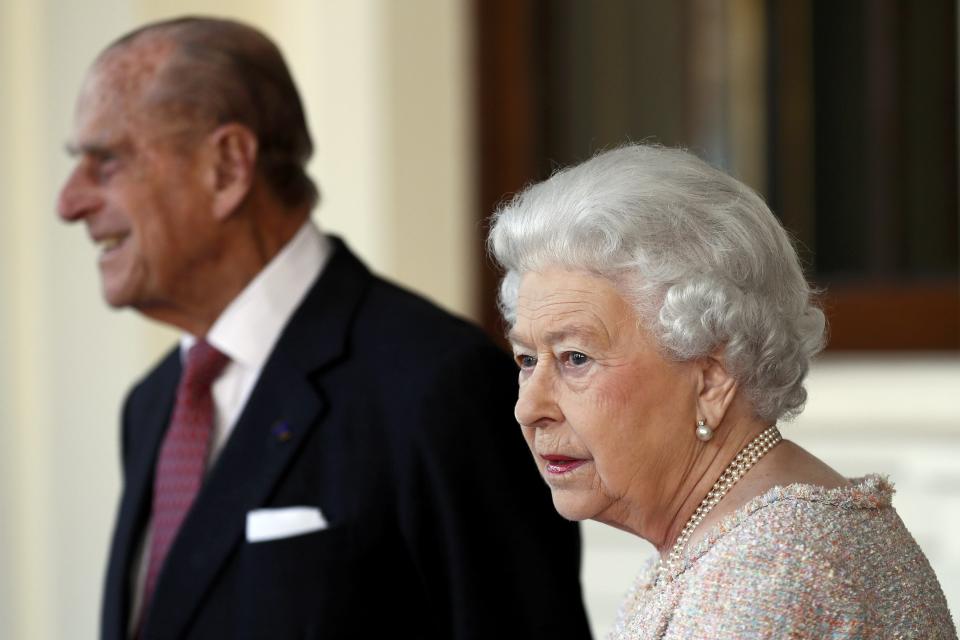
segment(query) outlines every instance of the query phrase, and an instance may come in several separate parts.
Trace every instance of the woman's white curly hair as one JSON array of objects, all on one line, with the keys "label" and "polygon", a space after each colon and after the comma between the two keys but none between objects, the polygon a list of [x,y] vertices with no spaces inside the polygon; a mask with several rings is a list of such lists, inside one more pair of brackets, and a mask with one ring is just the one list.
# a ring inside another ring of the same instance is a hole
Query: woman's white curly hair
[{"label": "woman's white curly hair", "polygon": [[495,212],[487,247],[506,272],[500,287],[500,308],[508,324],[514,324],[519,283],[524,273],[554,266],[593,273],[611,280],[636,309],[645,327],[656,336],[667,357],[690,361],[723,350],[726,367],[743,388],[758,417],[766,421],[795,417],[802,409],[807,396],[803,384],[812,357],[824,347],[825,323],[823,312],[812,303],[810,290],[788,235],[760,197],[748,187],[683,150],[650,145],[628,145],[598,154],[584,163],[558,171],[546,181],[529,186]]}]

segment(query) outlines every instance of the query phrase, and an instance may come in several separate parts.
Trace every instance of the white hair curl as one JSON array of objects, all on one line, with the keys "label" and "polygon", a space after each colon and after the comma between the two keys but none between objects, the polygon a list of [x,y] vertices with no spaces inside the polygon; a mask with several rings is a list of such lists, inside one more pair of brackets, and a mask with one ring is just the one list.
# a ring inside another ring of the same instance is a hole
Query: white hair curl
[{"label": "white hair curl", "polygon": [[522,274],[555,266],[597,274],[612,281],[636,309],[646,328],[653,333],[668,357],[689,361],[723,350],[725,365],[745,392],[759,418],[770,421],[794,417],[801,412],[807,396],[803,384],[812,357],[824,347],[825,323],[823,312],[812,303],[812,294],[786,232],[760,197],[748,187],[683,150],[650,145],[628,145],[601,153],[581,164],[558,171],[546,181],[529,186],[495,212],[487,247],[506,272],[500,287],[500,308],[509,325],[515,322],[518,285]]}]

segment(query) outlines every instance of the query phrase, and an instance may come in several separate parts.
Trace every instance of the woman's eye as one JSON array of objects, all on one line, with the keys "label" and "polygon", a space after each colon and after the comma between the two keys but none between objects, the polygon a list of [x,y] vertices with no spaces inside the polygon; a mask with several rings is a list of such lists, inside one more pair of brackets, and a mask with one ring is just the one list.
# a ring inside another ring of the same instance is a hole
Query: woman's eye
[{"label": "woman's eye", "polygon": [[582,366],[588,363],[590,359],[587,355],[581,352],[572,351],[565,354],[565,360],[571,365],[577,367]]},{"label": "woman's eye", "polygon": [[536,364],[537,360],[535,356],[528,355],[524,354],[519,354],[514,357],[517,363],[521,369],[528,369],[533,368]]}]

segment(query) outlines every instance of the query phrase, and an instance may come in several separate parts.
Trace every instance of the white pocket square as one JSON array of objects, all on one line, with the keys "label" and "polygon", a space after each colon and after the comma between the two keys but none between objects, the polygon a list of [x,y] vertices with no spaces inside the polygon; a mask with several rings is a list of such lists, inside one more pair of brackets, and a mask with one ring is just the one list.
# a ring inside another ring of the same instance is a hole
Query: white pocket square
[{"label": "white pocket square", "polygon": [[292,537],[326,529],[328,524],[320,510],[315,507],[291,507],[253,510],[247,513],[246,524],[246,541],[253,543]]}]

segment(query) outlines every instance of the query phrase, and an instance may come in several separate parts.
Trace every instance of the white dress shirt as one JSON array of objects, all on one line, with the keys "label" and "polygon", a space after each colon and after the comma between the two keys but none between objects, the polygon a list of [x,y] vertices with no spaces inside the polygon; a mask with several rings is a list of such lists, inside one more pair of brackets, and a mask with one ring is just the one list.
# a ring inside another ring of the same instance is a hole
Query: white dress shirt
[{"label": "white dress shirt", "polygon": [[[328,261],[331,253],[331,243],[309,218],[295,235],[227,307],[214,323],[206,337],[210,344],[229,357],[230,361],[212,387],[214,403],[214,427],[208,459],[207,470],[211,469],[235,426],[268,358],[287,323]],[[131,637],[136,631],[140,616],[148,562],[152,525],[148,524],[138,555],[137,569],[133,574],[133,602],[129,629]],[[197,340],[195,336],[184,334],[180,342],[181,361]]]}]

